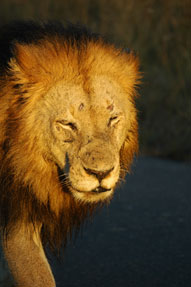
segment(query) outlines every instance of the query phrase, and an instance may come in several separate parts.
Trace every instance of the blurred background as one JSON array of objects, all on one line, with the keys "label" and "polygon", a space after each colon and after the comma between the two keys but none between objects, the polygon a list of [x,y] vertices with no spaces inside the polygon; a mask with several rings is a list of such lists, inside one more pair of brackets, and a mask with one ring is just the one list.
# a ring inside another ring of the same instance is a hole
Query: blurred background
[{"label": "blurred background", "polygon": [[141,66],[141,70],[144,75],[143,81],[139,91],[140,95],[137,100],[137,106],[139,111],[138,116],[140,124],[140,146],[141,154],[146,155],[163,157],[176,160],[187,161],[191,161],[191,0],[185,0],[77,0],[0,0],[0,24],[4,24],[16,19],[57,20],[66,21],[85,24],[95,32],[103,34],[117,45],[127,47],[136,51],[140,58]]}]

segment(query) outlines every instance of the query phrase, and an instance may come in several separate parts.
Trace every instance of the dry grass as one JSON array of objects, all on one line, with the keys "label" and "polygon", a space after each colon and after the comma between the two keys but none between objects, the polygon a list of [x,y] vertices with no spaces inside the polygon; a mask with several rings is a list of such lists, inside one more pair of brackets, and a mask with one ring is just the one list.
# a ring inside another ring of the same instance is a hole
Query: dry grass
[{"label": "dry grass", "polygon": [[113,41],[117,44],[127,46],[136,50],[140,57],[144,74],[144,82],[141,91],[141,97],[136,101],[139,109],[141,149],[143,153],[183,160],[191,160],[191,4],[190,0],[112,0],[108,1],[104,0],[22,0],[0,0],[0,19],[1,23],[5,23],[11,20],[18,19],[48,19],[67,20],[73,22],[79,22],[87,25],[95,31],[105,34]]}]

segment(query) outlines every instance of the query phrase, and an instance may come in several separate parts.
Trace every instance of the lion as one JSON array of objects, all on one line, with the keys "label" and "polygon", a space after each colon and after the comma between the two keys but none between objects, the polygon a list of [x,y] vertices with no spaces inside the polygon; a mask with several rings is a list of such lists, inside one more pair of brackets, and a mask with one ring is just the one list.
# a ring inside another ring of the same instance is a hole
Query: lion
[{"label": "lion", "polygon": [[115,187],[130,169],[134,155],[138,150],[138,129],[135,99],[140,78],[138,57],[132,52],[119,48],[108,42],[102,37],[82,27],[70,24],[66,26],[57,22],[38,23],[32,22],[17,22],[1,28],[0,33],[0,155],[1,162],[0,171],[0,219],[2,243],[5,256],[16,286],[23,287],[51,287],[57,286],[43,248],[47,245],[54,250],[61,248],[77,233],[86,218],[90,217],[99,205],[109,202],[113,196]]}]

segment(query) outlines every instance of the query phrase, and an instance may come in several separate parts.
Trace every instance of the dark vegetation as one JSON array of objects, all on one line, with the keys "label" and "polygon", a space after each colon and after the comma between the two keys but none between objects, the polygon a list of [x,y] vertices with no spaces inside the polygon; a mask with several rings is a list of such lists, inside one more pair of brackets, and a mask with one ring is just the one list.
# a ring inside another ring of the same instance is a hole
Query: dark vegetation
[{"label": "dark vegetation", "polygon": [[105,35],[117,44],[134,49],[139,55],[141,63],[141,69],[144,75],[143,85],[140,90],[141,95],[137,100],[137,104],[139,111],[141,152],[144,154],[172,158],[178,160],[191,160],[191,0],[185,0],[97,0],[41,0],[0,0],[0,24],[4,24],[17,19],[55,20],[67,21],[75,23],[79,22],[88,26],[94,31]]}]

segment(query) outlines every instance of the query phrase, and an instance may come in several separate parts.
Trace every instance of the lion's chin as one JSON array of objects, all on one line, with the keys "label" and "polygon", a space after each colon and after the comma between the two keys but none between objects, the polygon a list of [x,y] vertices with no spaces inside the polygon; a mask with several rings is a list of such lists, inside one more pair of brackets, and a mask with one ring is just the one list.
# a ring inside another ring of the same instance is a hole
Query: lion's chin
[{"label": "lion's chin", "polygon": [[114,192],[112,188],[110,189],[98,188],[94,190],[90,191],[79,191],[72,188],[71,187],[71,192],[73,196],[76,200],[81,202],[84,203],[91,203],[106,202],[110,201],[110,200],[112,197]]},{"label": "lion's chin", "polygon": [[100,203],[109,202],[112,198],[114,192],[114,188],[113,187],[109,188],[108,189],[100,186],[92,190],[88,191],[79,190],[73,186],[71,182],[67,180],[66,179],[65,175],[62,170],[58,167],[58,173],[59,179],[62,185],[63,191],[65,192],[69,192],[73,198],[77,201],[81,203]]}]

